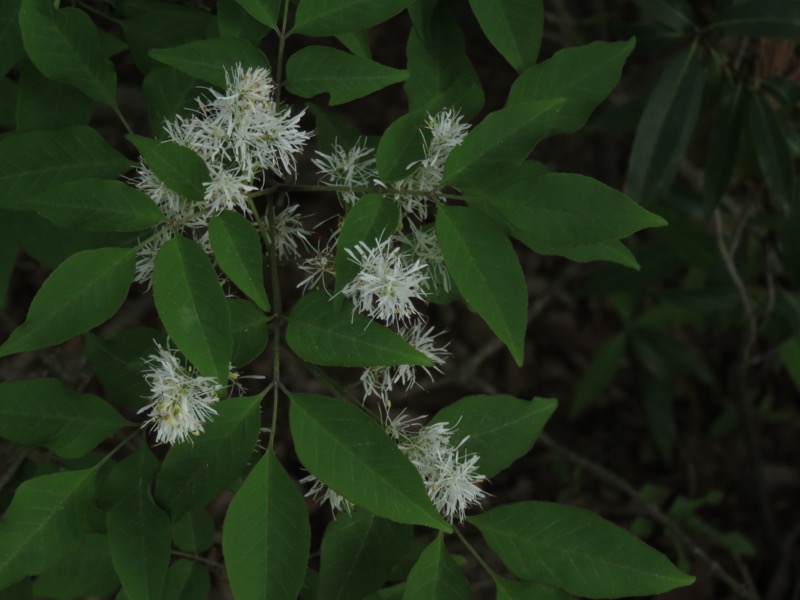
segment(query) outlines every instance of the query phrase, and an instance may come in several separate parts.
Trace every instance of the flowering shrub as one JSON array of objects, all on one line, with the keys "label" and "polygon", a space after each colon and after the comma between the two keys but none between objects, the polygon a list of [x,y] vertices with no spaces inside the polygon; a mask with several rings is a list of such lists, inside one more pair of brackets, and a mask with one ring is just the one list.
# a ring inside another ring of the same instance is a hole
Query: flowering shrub
[{"label": "flowering shrub", "polygon": [[[53,270],[33,297],[25,319],[0,347],[2,357],[44,350],[82,335],[86,357],[104,392],[85,393],[73,382],[23,375],[0,386],[0,436],[26,447],[41,447],[42,460],[19,472],[0,527],[0,588],[7,594],[69,597],[116,592],[128,598],[204,598],[209,590],[209,560],[201,556],[212,546],[215,527],[204,507],[226,490],[234,492],[223,520],[218,568],[236,598],[470,598],[470,588],[453,555],[455,546],[476,556],[497,588],[497,598],[619,597],[662,593],[694,580],[633,535],[590,512],[557,503],[528,501],[492,506],[491,479],[531,449],[557,404],[553,399],[471,395],[424,417],[397,396],[447,371],[452,339],[429,318],[430,304],[463,303],[483,320],[522,366],[528,303],[526,280],[512,239],[534,251],[579,261],[606,260],[637,268],[636,259],[621,240],[642,229],[666,225],[664,219],[590,177],[554,172],[528,157],[545,136],[577,130],[615,85],[633,40],[569,49],[592,57],[581,70],[560,69],[564,55],[536,63],[543,25],[541,1],[469,2],[486,36],[518,74],[505,106],[478,119],[484,96],[466,54],[459,26],[444,2],[219,1],[216,15],[181,5],[119,1],[82,11],[43,0],[20,0],[0,8],[8,29],[20,78],[17,133],[0,138],[0,209],[32,231],[45,225],[66,241],[35,257]],[[402,81],[410,108],[376,140],[357,135],[314,101],[303,108],[296,99],[328,93],[331,105],[346,103]],[[155,138],[134,134],[116,100],[116,70],[109,57],[121,53],[140,69]],[[392,69],[371,59],[365,31],[404,11],[411,20],[407,69]],[[112,108],[139,158],[134,165],[87,124],[92,100]],[[90,333],[136,299],[151,296],[162,328]],[[22,118],[28,74],[72,106],[71,112]],[[327,504],[334,516],[311,563],[309,506]],[[315,376],[315,385],[284,382],[280,371],[288,351]],[[475,526],[504,569],[495,573],[461,531]],[[338,203],[338,213],[317,217],[306,208],[309,191]],[[355,394],[325,367],[357,368]],[[272,371],[245,383],[266,347]],[[278,41],[275,57],[261,53],[264,36]],[[333,36],[347,49],[303,43]],[[80,584],[53,592],[76,572]],[[290,37],[301,47],[286,57]]]}]

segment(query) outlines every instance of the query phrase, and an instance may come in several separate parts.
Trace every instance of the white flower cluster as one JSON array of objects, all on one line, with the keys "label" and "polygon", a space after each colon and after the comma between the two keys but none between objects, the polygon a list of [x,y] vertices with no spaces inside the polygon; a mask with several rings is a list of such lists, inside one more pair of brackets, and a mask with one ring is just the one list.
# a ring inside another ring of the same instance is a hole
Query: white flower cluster
[{"label": "white flower cluster", "polygon": [[[477,473],[478,454],[468,454],[462,447],[468,438],[463,438],[456,446],[450,442],[456,432],[446,421],[420,426],[417,418],[409,418],[402,412],[393,419],[387,416],[385,423],[385,431],[415,467],[421,476],[429,498],[440,514],[451,523],[464,521],[467,509],[480,503],[487,493],[477,486],[487,478]],[[321,504],[329,503],[333,511],[351,511],[354,505],[350,501],[334,491],[313,475],[308,475],[299,482],[312,485],[306,495]]]},{"label": "white flower cluster", "polygon": [[156,442],[173,444],[186,441],[204,431],[203,424],[213,415],[217,414],[213,406],[219,399],[219,392],[225,388],[215,378],[202,376],[194,372],[192,368],[183,365],[176,352],[167,345],[166,349],[156,342],[157,351],[146,359],[147,368],[144,372],[144,377],[150,388],[150,403],[140,409],[138,413],[148,412],[148,418],[141,427],[149,426],[156,432]]},{"label": "white flower cluster", "polygon": [[[352,301],[356,310],[395,329],[405,339],[433,362],[433,370],[439,370],[447,355],[445,348],[434,343],[439,334],[425,325],[419,310],[428,295],[450,293],[451,282],[433,226],[424,222],[428,217],[431,204],[446,202],[441,187],[444,166],[452,150],[463,142],[469,129],[455,110],[447,109],[428,117],[422,135],[424,158],[407,166],[407,176],[390,185],[380,181],[373,150],[360,140],[349,150],[335,142],[329,153],[318,152],[312,161],[319,171],[321,184],[333,187],[346,211],[366,192],[375,190],[398,205],[402,219],[400,231],[388,232],[374,240],[362,240],[354,246],[344,250],[350,260],[359,267],[356,275],[340,292]],[[408,390],[416,383],[416,369],[408,364],[394,367],[372,367],[364,370],[361,379],[366,397],[376,395],[389,408],[389,394],[398,384]],[[305,289],[320,286],[326,289],[326,280],[335,274],[334,260],[337,232],[325,247],[299,265],[308,276],[299,284]],[[430,377],[432,371],[423,369]]]},{"label": "white flower cluster", "polygon": [[[252,218],[248,200],[250,194],[257,190],[256,181],[271,176],[284,177],[293,175],[296,167],[295,158],[311,135],[300,128],[299,121],[305,111],[292,115],[289,109],[282,109],[274,98],[274,85],[268,70],[263,68],[245,70],[239,65],[226,72],[226,89],[224,94],[210,88],[210,97],[198,97],[198,108],[188,117],[179,116],[163,125],[169,141],[188,148],[201,157],[209,170],[210,180],[204,183],[204,197],[202,202],[193,202],[168,188],[142,160],[132,183],[152,198],[166,217],[167,224],[144,244],[137,257],[135,281],[150,285],[155,258],[160,248],[176,234],[189,234],[210,254],[206,228],[210,219],[226,210],[237,210]],[[282,233],[279,252],[290,255],[296,248],[295,236],[300,235],[292,218],[294,213],[290,212],[285,219],[295,228]]]}]

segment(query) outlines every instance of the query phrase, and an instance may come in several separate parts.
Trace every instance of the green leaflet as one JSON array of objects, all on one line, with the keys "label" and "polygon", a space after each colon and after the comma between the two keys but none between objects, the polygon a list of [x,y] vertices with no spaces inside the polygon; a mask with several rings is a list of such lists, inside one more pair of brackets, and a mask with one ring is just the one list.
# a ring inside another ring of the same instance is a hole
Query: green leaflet
[{"label": "green leaflet", "polygon": [[341,104],[367,95],[395,83],[404,81],[408,76],[407,71],[392,68],[368,59],[325,46],[308,46],[294,53],[288,60],[286,70],[287,74],[286,89],[299,96],[309,98],[322,93],[330,93],[330,105]]},{"label": "green leaflet", "polygon": [[65,459],[77,458],[86,454],[104,440],[121,428],[131,425],[103,400],[95,395],[72,392],[56,379],[29,379],[0,384],[0,437],[29,446],[43,445]]},{"label": "green leaflet", "polygon": [[257,600],[267,598],[279,600],[295,600],[303,584],[309,553],[310,529],[304,501],[293,480],[286,472],[272,451],[268,451],[250,472],[231,502],[224,522],[222,543],[232,590],[238,600]]},{"label": "green leaflet", "polygon": [[85,12],[74,8],[65,8],[54,10],[52,2],[48,0],[24,0],[20,6],[19,19],[24,45],[28,55],[40,71],[49,78],[71,84],[91,98],[107,104],[116,108],[116,73],[111,62],[102,52],[96,27]]},{"label": "green leaflet", "polygon": [[259,236],[252,223],[239,213],[231,211],[225,211],[210,221],[208,230],[212,249],[220,267],[241,290],[263,311],[268,311],[270,307],[264,285],[264,256]]},{"label": "green leaflet", "polygon": [[535,62],[542,39],[544,19],[543,1],[539,0],[470,0],[470,6],[484,33],[493,45],[516,70],[520,71]]},{"label": "green leaflet", "polygon": [[529,452],[558,403],[553,399],[536,397],[531,402],[505,395],[477,395],[463,397],[439,411],[429,422],[447,422],[456,432],[450,442],[455,445],[467,438],[463,446],[468,452],[480,455],[477,471],[489,479],[511,465],[513,461]]},{"label": "green leaflet", "polygon": [[308,293],[296,303],[289,316],[289,323],[286,330],[286,341],[290,348],[301,358],[315,364],[326,366],[368,367],[373,366],[416,365],[431,366],[433,362],[396,333],[376,322],[353,312],[349,303],[338,311],[325,292]]},{"label": "green leaflet", "polygon": [[341,514],[327,526],[322,543],[320,562],[320,574],[318,597],[333,600],[347,600],[351,598],[361,598],[376,590],[392,577],[392,569],[412,547],[413,531],[411,526],[390,521],[376,516],[363,508],[357,508],[350,514]]},{"label": "green leaflet", "polygon": [[520,578],[548,584],[562,589],[573,595],[591,598],[611,598],[657,594],[691,584],[695,578],[680,571],[665,556],[626,531],[586,510],[562,504],[529,501],[500,506],[467,519],[480,530],[488,544],[512,572]]},{"label": "green leaflet", "polygon": [[190,76],[210,83],[219,88],[224,89],[226,84],[225,71],[229,71],[238,63],[245,71],[249,68],[270,67],[267,58],[255,45],[240,38],[216,38],[190,42],[176,47],[150,50],[149,55],[156,60],[174,68]]},{"label": "green leaflet", "polygon": [[205,253],[194,241],[181,237],[175,237],[163,246],[156,258],[153,277],[153,292],[157,311],[170,337],[187,358],[206,376],[216,376],[224,385],[228,381],[232,344],[228,308],[216,274]]},{"label": "green leaflet", "polygon": [[86,513],[94,497],[96,469],[69,471],[42,476],[27,480],[19,486],[9,507],[0,521],[0,590],[25,576],[39,574],[78,546],[86,530]]},{"label": "green leaflet", "polygon": [[356,504],[379,516],[403,523],[424,525],[446,531],[451,528],[438,513],[429,500],[419,473],[378,424],[359,408],[343,401],[314,394],[291,394],[290,423],[298,457],[307,469],[334,490]]},{"label": "green leaflet", "polygon": [[219,494],[240,475],[252,453],[257,441],[260,425],[259,396],[223,400],[213,405],[218,414],[211,421],[205,424],[205,432],[194,439],[194,444],[181,444],[170,447],[156,480],[156,497],[159,503],[167,509],[173,519],[178,519],[191,509],[205,505]]},{"label": "green leaflet", "polygon": [[501,230],[480,211],[466,207],[440,206],[436,219],[436,231],[447,268],[468,306],[480,315],[510,350],[516,363],[521,366],[523,361],[524,340],[527,323],[527,289],[524,276],[516,254],[509,240]]},{"label": "green leaflet", "polygon": [[299,3],[295,18],[295,23],[292,33],[297,33],[313,36],[325,36],[336,35],[364,29],[380,23],[397,14],[411,4],[414,0],[384,0],[377,2],[370,0],[303,0]]},{"label": "green leaflet", "polygon": [[402,600],[461,600],[471,597],[471,590],[468,582],[445,547],[441,532],[436,538],[422,553],[409,574]]},{"label": "green leaflet", "polygon": [[39,349],[61,343],[102,323],[115,314],[126,298],[134,273],[135,250],[126,248],[104,248],[96,250],[86,250],[70,256],[53,271],[33,299],[25,322],[14,330],[7,340],[0,347],[0,357],[23,351]]}]

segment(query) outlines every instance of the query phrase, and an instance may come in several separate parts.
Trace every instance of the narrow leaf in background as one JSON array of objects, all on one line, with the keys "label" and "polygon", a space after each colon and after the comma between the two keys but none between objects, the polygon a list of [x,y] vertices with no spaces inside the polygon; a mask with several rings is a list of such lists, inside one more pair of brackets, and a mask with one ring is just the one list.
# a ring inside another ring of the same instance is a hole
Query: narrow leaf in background
[{"label": "narrow leaf in background", "polygon": [[204,375],[217,377],[221,383],[226,384],[228,380],[232,343],[228,310],[224,295],[215,272],[203,250],[194,241],[181,237],[175,237],[160,250],[155,263],[153,279],[153,292],[157,311],[170,337],[187,358]]},{"label": "narrow leaf in background", "polygon": [[747,115],[750,133],[762,171],[772,194],[781,199],[785,202],[791,200],[795,181],[795,172],[794,160],[786,138],[776,115],[765,100],[758,93],[751,93],[747,99],[748,103]]},{"label": "narrow leaf in background", "polygon": [[0,437],[29,446],[43,445],[65,459],[73,459],[85,455],[101,442],[123,427],[132,425],[118,414],[109,404],[97,396],[72,391],[55,379],[30,379],[0,384]]},{"label": "narrow leaf in background", "polygon": [[573,595],[591,598],[612,598],[658,594],[691,584],[695,578],[680,571],[662,554],[621,528],[586,510],[566,505],[544,502],[529,501],[499,506],[467,520],[480,530],[488,544],[514,574],[521,578],[548,584],[563,589]]},{"label": "narrow leaf in background", "polygon": [[297,454],[306,469],[339,494],[375,514],[401,523],[418,524],[449,531],[450,527],[438,513],[429,499],[419,473],[378,424],[364,412],[355,406],[339,400],[314,394],[291,394],[290,423]]},{"label": "narrow leaf in background", "polygon": [[525,331],[527,327],[527,285],[516,254],[508,238],[489,220],[480,211],[466,207],[440,206],[436,219],[436,231],[448,270],[469,307],[480,315],[510,350],[516,363],[521,366],[523,360]]},{"label": "narrow leaf in background", "polygon": [[741,83],[725,84],[721,92],[722,96],[717,115],[713,123],[709,137],[707,155],[708,156],[704,175],[704,195],[710,201],[715,203],[720,200],[727,187],[733,173],[740,145],[745,103],[744,85]]},{"label": "narrow leaf in background", "polygon": [[470,6],[484,33],[492,44],[517,71],[521,71],[536,61],[543,33],[544,13],[542,0],[470,0]]},{"label": "narrow leaf in background", "polygon": [[692,137],[700,110],[704,83],[704,74],[697,55],[697,48],[693,46],[673,59],[662,74],[646,105],[637,129],[631,152],[628,180],[629,192],[632,198],[645,205],[653,202],[666,191],[672,182],[684,157]]},{"label": "narrow leaf in background", "polygon": [[304,501],[293,480],[286,472],[273,452],[268,450],[251,471],[229,505],[223,527],[222,542],[226,568],[236,600],[295,600],[303,584],[309,555],[310,529]]},{"label": "narrow leaf in background", "polygon": [[286,89],[292,93],[302,97],[309,98],[322,93],[329,93],[331,106],[351,101],[370,94],[390,85],[404,81],[408,76],[407,71],[392,68],[368,59],[325,46],[308,46],[294,53],[288,60],[286,70]]},{"label": "narrow leaf in background", "polygon": [[135,250],[126,248],[104,248],[96,250],[88,250],[72,255],[57,267],[44,282],[32,302],[25,322],[16,328],[0,348],[0,357],[18,352],[43,348],[61,343],[102,323],[115,314],[127,296],[134,274]]},{"label": "narrow leaf in background", "polygon": [[788,39],[797,39],[800,35],[800,3],[795,1],[779,0],[746,0],[741,2],[727,3],[726,7],[711,25],[711,29],[715,29],[728,34],[756,37],[772,37]]},{"label": "narrow leaf in background", "polygon": [[77,471],[69,471],[36,477],[23,482],[17,489],[10,505],[0,521],[0,590],[26,576],[39,574],[77,547],[86,532],[87,525],[86,516],[94,495],[96,468]]}]

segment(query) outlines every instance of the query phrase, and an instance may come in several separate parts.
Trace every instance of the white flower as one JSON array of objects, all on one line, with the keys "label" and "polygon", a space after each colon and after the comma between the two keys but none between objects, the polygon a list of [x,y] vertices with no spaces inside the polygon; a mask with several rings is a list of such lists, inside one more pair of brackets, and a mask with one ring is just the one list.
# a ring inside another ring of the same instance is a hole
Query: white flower
[{"label": "white flower", "polygon": [[146,361],[148,367],[144,373],[144,377],[150,388],[150,403],[140,409],[138,413],[149,411],[147,420],[141,426],[149,426],[156,431],[156,442],[173,444],[187,440],[203,431],[203,423],[217,412],[212,405],[218,401],[218,394],[224,387],[215,378],[202,376],[195,373],[191,367],[184,367],[174,350],[168,348],[163,348],[156,342],[157,352],[149,356]]},{"label": "white flower", "polygon": [[313,256],[304,260],[298,264],[299,269],[308,274],[297,286],[303,288],[303,294],[309,288],[313,289],[321,284],[326,290],[326,277],[335,277],[335,249],[330,243],[322,249],[318,246]]},{"label": "white flower", "polygon": [[412,301],[425,298],[422,285],[427,279],[425,273],[426,265],[418,259],[410,264],[398,247],[393,246],[391,238],[383,241],[376,239],[374,248],[361,241],[353,248],[344,249],[350,260],[359,266],[359,273],[342,289],[342,293],[353,301],[356,309],[372,318],[381,320],[391,324],[403,322],[418,312]]},{"label": "white flower", "polygon": [[204,199],[206,206],[205,212],[207,221],[226,210],[239,210],[246,215],[250,215],[251,211],[248,202],[249,194],[259,188],[248,184],[250,180],[235,169],[209,168],[212,180],[203,184],[205,188]]},{"label": "white flower", "polygon": [[445,263],[441,248],[433,226],[418,227],[412,222],[410,226],[410,234],[398,233],[394,235],[400,242],[408,246],[412,255],[424,261],[428,267],[429,279],[427,283],[432,293],[439,291],[447,293],[451,290],[450,276]]},{"label": "white flower", "polygon": [[311,497],[319,504],[329,503],[333,512],[340,511],[338,512],[346,511],[349,515],[354,505],[344,497],[336,493],[315,476],[311,474],[300,479],[300,484],[312,483],[311,487],[304,497]]},{"label": "white flower", "polygon": [[[311,247],[307,237],[311,232],[303,227],[302,223],[298,214],[299,205],[295,204],[291,204],[275,215],[275,221],[273,225],[275,233],[275,248],[278,259],[282,261],[299,257],[300,253],[298,244],[302,243],[308,247]],[[268,233],[269,231],[269,224],[267,221]]]},{"label": "white flower", "polygon": [[385,406],[389,407],[391,404],[388,397],[393,388],[394,378],[392,367],[368,367],[363,370],[360,378],[364,391],[364,399],[372,395],[379,397]]},{"label": "white flower", "polygon": [[430,201],[444,202],[445,198],[439,193],[445,165],[452,150],[463,142],[469,130],[469,124],[463,123],[458,112],[452,109],[447,109],[428,117],[426,125],[431,141],[426,141],[423,135],[424,151],[424,158],[408,165],[409,175],[395,184],[395,188],[407,193],[396,194],[394,198],[403,213],[421,220],[427,217]]},{"label": "white flower", "polygon": [[317,157],[311,161],[317,168],[321,176],[321,183],[328,185],[349,188],[336,192],[343,205],[353,205],[360,196],[353,189],[370,185],[377,176],[376,162],[373,149],[366,147],[366,142],[359,139],[353,147],[347,151],[335,141],[329,155],[317,150]]},{"label": "white flower", "polygon": [[399,447],[417,469],[423,479],[429,498],[440,513],[451,523],[457,520],[462,523],[467,508],[480,502],[487,494],[476,485],[486,478],[476,472],[479,456],[462,451],[461,447],[468,438],[464,438],[458,445],[453,446],[450,442],[454,432],[445,421],[420,427],[415,436],[411,429],[414,424],[409,419],[404,423],[393,423],[392,427],[400,431],[396,439]]}]

